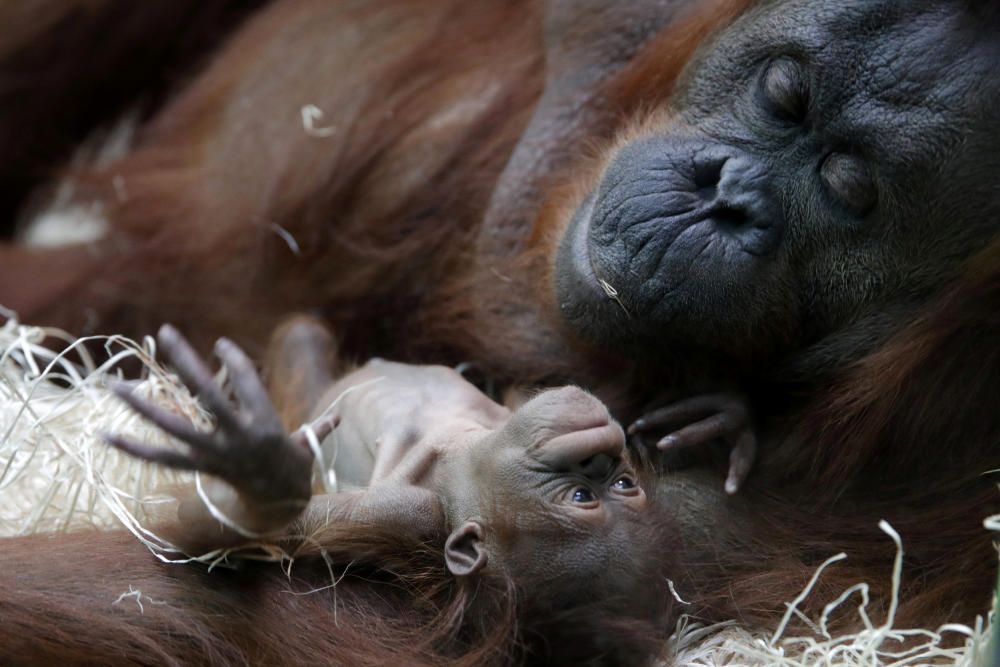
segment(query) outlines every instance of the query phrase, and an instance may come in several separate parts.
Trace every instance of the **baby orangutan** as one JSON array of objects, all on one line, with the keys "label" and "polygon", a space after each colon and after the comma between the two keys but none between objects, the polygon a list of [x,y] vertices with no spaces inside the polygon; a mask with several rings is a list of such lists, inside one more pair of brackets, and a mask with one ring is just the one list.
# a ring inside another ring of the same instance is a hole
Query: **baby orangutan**
[{"label": "baby orangutan", "polygon": [[[259,543],[297,544],[334,526],[352,526],[434,545],[455,589],[469,592],[463,623],[463,642],[491,631],[489,617],[512,602],[517,635],[505,650],[522,653],[518,661],[550,663],[641,664],[652,660],[668,629],[670,598],[662,583],[675,547],[668,522],[646,498],[626,451],[623,432],[600,401],[576,386],[541,392],[513,411],[492,401],[455,371],[443,367],[415,366],[375,360],[334,380],[337,362],[333,337],[318,323],[301,316],[284,325],[274,337],[269,357],[269,381],[276,408],[248,358],[234,344],[221,339],[215,349],[225,365],[240,409],[234,409],[214,382],[208,369],[173,327],[162,327],[158,343],[182,379],[217,417],[217,428],[212,433],[197,432],[189,423],[119,388],[116,392],[136,410],[187,445],[185,453],[111,436],[113,445],[143,459],[212,475],[197,493],[179,499],[177,531],[168,537],[187,553]],[[288,427],[308,420],[337,476],[340,492],[312,497],[313,454],[303,430],[286,437]]]}]

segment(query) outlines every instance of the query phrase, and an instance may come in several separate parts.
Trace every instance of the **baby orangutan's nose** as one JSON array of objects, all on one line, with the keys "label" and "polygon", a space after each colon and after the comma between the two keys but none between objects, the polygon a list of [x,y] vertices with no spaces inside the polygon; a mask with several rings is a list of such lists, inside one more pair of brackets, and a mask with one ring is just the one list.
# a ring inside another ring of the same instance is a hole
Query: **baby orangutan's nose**
[{"label": "baby orangutan's nose", "polygon": [[577,387],[570,386],[544,392],[522,407],[519,415],[527,420],[527,426],[534,435],[532,448],[537,459],[552,466],[565,467],[577,465],[595,456],[603,454],[615,458],[620,457],[624,449],[624,435],[620,426],[612,420],[606,407],[597,398]]}]

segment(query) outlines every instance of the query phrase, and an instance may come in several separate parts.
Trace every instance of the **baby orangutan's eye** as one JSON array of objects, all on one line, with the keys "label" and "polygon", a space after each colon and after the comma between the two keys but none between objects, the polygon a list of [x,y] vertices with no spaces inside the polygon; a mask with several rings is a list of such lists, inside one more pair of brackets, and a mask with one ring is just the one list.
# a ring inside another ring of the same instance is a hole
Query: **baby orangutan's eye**
[{"label": "baby orangutan's eye", "polygon": [[617,491],[629,491],[636,488],[636,483],[634,479],[627,475],[623,475],[615,480],[611,488]]},{"label": "baby orangutan's eye", "polygon": [[572,502],[579,504],[587,504],[597,502],[597,497],[589,488],[583,487],[578,487],[572,491]]}]

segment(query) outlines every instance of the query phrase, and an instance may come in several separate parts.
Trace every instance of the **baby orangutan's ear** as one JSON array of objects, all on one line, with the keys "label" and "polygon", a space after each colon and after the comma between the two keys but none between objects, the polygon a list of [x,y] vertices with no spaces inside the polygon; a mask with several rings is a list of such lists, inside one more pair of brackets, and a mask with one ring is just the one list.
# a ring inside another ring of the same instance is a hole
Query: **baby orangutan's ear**
[{"label": "baby orangutan's ear", "polygon": [[482,540],[482,526],[476,521],[466,521],[450,533],[445,545],[445,558],[449,571],[454,575],[460,577],[475,574],[487,564],[487,555]]}]

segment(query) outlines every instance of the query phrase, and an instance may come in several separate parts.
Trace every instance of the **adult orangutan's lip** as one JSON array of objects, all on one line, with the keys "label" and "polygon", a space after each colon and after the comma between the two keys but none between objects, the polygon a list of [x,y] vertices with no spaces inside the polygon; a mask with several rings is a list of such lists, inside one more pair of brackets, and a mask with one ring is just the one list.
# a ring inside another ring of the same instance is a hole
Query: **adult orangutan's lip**
[{"label": "adult orangutan's lip", "polygon": [[594,203],[592,197],[574,217],[569,231],[570,235],[570,254],[574,269],[582,283],[586,284],[594,293],[597,298],[605,297],[605,291],[594,267],[589,247],[590,221]]}]

